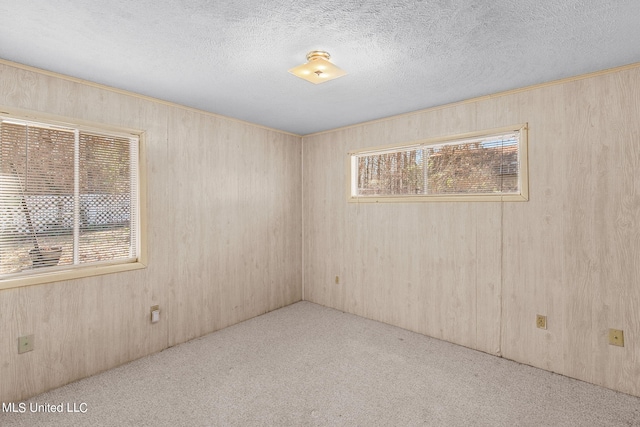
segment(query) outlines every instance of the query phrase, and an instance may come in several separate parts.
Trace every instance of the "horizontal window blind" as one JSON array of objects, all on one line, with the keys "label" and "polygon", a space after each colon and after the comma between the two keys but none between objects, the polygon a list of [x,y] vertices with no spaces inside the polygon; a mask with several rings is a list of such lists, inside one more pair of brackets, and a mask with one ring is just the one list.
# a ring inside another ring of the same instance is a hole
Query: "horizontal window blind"
[{"label": "horizontal window blind", "polygon": [[101,263],[134,262],[138,255],[138,197],[137,193],[138,171],[138,138],[131,138],[5,118],[0,121],[0,277],[19,274],[41,273],[47,269],[62,269]]}]

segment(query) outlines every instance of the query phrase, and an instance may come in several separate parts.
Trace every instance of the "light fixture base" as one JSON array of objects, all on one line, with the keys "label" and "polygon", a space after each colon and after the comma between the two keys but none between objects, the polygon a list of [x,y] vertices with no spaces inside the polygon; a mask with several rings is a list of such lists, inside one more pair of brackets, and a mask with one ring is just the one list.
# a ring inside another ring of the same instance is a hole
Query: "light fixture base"
[{"label": "light fixture base", "polygon": [[328,52],[324,51],[315,50],[310,52],[306,55],[307,61],[311,61],[317,59],[323,59],[327,61],[330,59],[330,55]]},{"label": "light fixture base", "polygon": [[296,76],[315,84],[322,83],[346,75],[346,72],[336,66],[329,61],[330,56],[328,52],[315,50],[317,51],[312,51],[307,54],[307,63],[293,68],[288,71]]}]

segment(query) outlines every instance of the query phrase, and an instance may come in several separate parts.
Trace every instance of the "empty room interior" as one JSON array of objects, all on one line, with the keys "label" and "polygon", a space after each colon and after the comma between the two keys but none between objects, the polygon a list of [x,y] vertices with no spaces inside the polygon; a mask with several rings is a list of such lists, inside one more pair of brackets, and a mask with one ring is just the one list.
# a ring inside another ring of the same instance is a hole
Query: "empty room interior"
[{"label": "empty room interior", "polygon": [[[190,417],[202,410],[180,404],[176,425],[362,425],[640,425],[640,35],[640,1],[404,1],[196,1],[16,2],[0,0],[0,383],[0,424],[15,425],[108,425],[111,416],[138,420],[130,425],[171,425],[162,413],[134,403],[128,412],[98,418],[111,397],[160,393],[165,409],[193,388],[217,413],[204,420]],[[488,408],[520,394],[525,410]],[[606,394],[608,410],[581,399]],[[454,381],[460,400],[446,394]],[[562,407],[575,409],[575,419],[563,414]],[[497,378],[509,386],[486,385]],[[45,405],[31,411],[29,400]],[[184,376],[192,385],[177,385]]]}]

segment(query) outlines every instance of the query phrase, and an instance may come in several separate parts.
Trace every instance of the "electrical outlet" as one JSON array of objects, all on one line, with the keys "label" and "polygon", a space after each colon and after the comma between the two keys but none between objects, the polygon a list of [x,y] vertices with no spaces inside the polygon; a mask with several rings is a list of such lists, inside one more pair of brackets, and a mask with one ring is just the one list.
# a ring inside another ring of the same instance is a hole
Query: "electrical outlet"
[{"label": "electrical outlet", "polygon": [[152,323],[156,323],[160,320],[160,316],[159,305],[153,305],[155,306],[151,306],[151,321]]},{"label": "electrical outlet", "polygon": [[537,315],[536,318],[536,324],[537,328],[544,329],[546,330],[547,328],[547,317],[543,315]]},{"label": "electrical outlet", "polygon": [[624,347],[624,335],[623,330],[609,329],[609,344],[617,346]]},{"label": "electrical outlet", "polygon": [[20,354],[31,351],[34,349],[34,335],[30,335],[26,336],[23,336],[18,338],[18,353]]}]

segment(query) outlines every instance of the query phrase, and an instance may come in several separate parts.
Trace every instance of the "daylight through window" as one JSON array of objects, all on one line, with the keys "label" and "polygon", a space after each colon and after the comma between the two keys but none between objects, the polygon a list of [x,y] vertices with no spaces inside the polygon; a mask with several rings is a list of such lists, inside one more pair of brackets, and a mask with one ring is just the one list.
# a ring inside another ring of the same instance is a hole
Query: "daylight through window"
[{"label": "daylight through window", "polygon": [[32,274],[95,265],[135,262],[139,256],[138,179],[138,138],[127,135],[115,135],[0,117],[0,278]]},{"label": "daylight through window", "polygon": [[526,163],[526,142],[525,127],[521,126],[514,129],[504,130],[443,140],[437,140],[409,145],[368,150],[350,153],[351,178],[350,199],[360,201],[435,200],[440,198],[447,200],[464,199],[527,200]]}]

